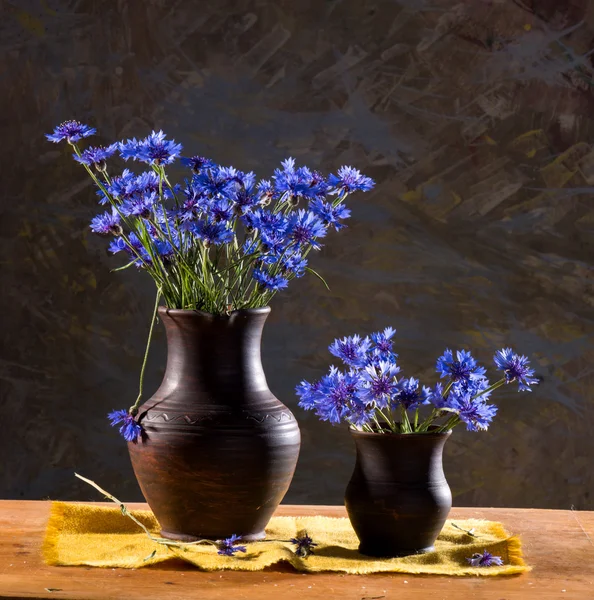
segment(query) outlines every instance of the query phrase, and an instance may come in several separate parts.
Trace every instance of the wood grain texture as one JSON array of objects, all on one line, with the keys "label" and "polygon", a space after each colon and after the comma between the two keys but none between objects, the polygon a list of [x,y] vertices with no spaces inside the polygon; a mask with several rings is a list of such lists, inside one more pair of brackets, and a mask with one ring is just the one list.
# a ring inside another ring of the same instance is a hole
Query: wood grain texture
[{"label": "wood grain texture", "polygon": [[[72,475],[75,470],[99,482],[118,497],[142,500],[122,439],[106,425],[106,413],[133,404],[154,295],[150,282],[139,273],[109,271],[123,263],[107,254],[105,241],[90,234],[89,221],[99,210],[89,179],[64,149],[47,142],[42,136],[65,118],[77,118],[98,127],[97,144],[163,129],[187,150],[265,177],[288,155],[325,173],[351,163],[378,181],[375,191],[348,202],[354,213],[346,231],[328,237],[311,264],[328,281],[330,292],[314,277],[297,280],[274,300],[263,342],[263,361],[271,391],[294,412],[302,429],[302,453],[287,502],[340,504],[354,465],[354,447],[347,433],[296,408],[295,384],[321,376],[332,359],[325,348],[336,337],[394,326],[403,375],[419,377],[426,386],[435,382],[434,360],[446,348],[470,348],[486,363],[494,350],[508,344],[530,355],[543,383],[531,394],[504,393],[494,426],[485,435],[456,431],[445,450],[444,467],[456,505],[594,509],[593,429],[594,409],[594,102],[592,79],[594,3],[584,0],[347,0],[320,2],[285,0],[6,0],[0,4],[0,65],[4,93],[0,95],[2,187],[0,310],[4,316],[0,359],[3,454],[20,453],[0,469],[0,498],[94,499]],[[157,332],[144,385],[148,398],[161,381],[165,362],[165,336]]]},{"label": "wood grain texture", "polygon": [[[49,502],[0,501],[0,596],[11,598],[70,598],[94,600],[195,598],[199,600],[277,598],[298,600],[337,598],[351,600],[391,599],[446,600],[478,599],[485,600],[588,600],[594,597],[594,512],[481,508],[459,508],[452,511],[452,518],[484,518],[503,522],[510,532],[521,536],[527,562],[535,568],[527,574],[496,578],[414,576],[402,574],[362,576],[335,574],[299,574],[288,568],[275,567],[258,573],[234,572],[199,572],[182,562],[130,571],[125,569],[95,569],[83,567],[48,567],[42,563],[39,552],[49,509]],[[335,506],[298,506],[282,505],[276,515],[309,515],[346,516],[344,508]],[[144,504],[131,504],[130,508],[147,508]]]}]

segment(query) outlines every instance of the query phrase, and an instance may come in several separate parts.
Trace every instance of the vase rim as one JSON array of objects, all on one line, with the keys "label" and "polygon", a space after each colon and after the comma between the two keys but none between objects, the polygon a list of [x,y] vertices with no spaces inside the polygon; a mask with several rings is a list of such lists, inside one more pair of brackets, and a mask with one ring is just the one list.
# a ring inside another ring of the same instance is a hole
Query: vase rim
[{"label": "vase rim", "polygon": [[387,432],[383,433],[375,432],[365,432],[356,430],[349,426],[349,431],[351,435],[369,439],[372,438],[377,438],[384,437],[387,439],[401,438],[399,439],[410,438],[447,437],[452,434],[452,429],[445,432],[439,432],[431,431],[423,432],[403,433]]},{"label": "vase rim", "polygon": [[216,314],[196,309],[171,309],[161,304],[157,310],[160,315],[165,314],[173,316],[180,316],[182,315],[187,316],[194,315],[209,318],[217,318],[224,317],[229,318],[235,315],[240,315],[244,314],[251,315],[268,315],[271,311],[270,306],[251,308],[239,309],[231,311],[229,314]]}]

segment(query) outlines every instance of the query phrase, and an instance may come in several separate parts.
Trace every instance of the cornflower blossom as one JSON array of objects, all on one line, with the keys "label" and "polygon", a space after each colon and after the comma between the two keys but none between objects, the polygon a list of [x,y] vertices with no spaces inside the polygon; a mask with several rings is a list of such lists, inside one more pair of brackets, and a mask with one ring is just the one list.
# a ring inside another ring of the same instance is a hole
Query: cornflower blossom
[{"label": "cornflower blossom", "polygon": [[412,377],[408,379],[401,379],[398,385],[398,394],[397,398],[399,403],[407,409],[416,409],[419,405],[428,403],[431,392],[428,387],[424,386],[419,390],[419,380]]},{"label": "cornflower blossom", "polygon": [[218,246],[230,243],[234,237],[234,232],[227,227],[226,223],[206,220],[208,221],[200,221],[194,225],[192,232],[208,246],[213,245]]},{"label": "cornflower blossom", "polygon": [[225,556],[233,557],[237,552],[241,552],[245,553],[248,549],[242,545],[238,545],[238,543],[241,539],[241,537],[234,534],[231,536],[223,540],[219,541],[217,545],[218,549],[217,554]]},{"label": "cornflower blossom", "polygon": [[270,291],[277,291],[287,288],[289,282],[287,278],[279,274],[276,275],[272,274],[267,270],[262,268],[254,268],[253,277],[263,289]]},{"label": "cornflower blossom", "polygon": [[368,353],[371,346],[371,340],[368,338],[361,338],[358,334],[353,336],[335,340],[329,347],[330,353],[339,358],[347,365],[351,367],[366,367],[369,358]]},{"label": "cornflower blossom", "polygon": [[88,166],[95,166],[102,169],[105,168],[106,160],[112,156],[118,149],[118,144],[113,144],[106,147],[90,147],[83,151],[80,155],[74,154],[73,157],[75,161]]},{"label": "cornflower blossom", "polygon": [[96,129],[83,124],[75,120],[68,120],[57,126],[52,134],[47,134],[46,137],[50,142],[58,143],[64,140],[71,144],[73,144],[84,138],[88,137],[96,133]]},{"label": "cornflower blossom", "polygon": [[307,558],[314,553],[313,548],[318,545],[312,541],[314,540],[305,532],[300,532],[295,538],[291,538],[290,542],[296,546],[294,553],[297,556],[301,558]]},{"label": "cornflower blossom", "polygon": [[182,157],[180,160],[181,164],[192,169],[193,172],[197,174],[205,169],[209,169],[215,167],[215,163],[211,160],[207,158],[200,156],[194,156],[190,157]]},{"label": "cornflower blossom", "polygon": [[475,553],[469,558],[467,560],[471,566],[476,567],[482,567],[499,566],[503,565],[503,561],[501,557],[492,554],[486,550],[484,550],[483,553]]},{"label": "cornflower blossom", "polygon": [[350,217],[352,211],[342,204],[335,206],[331,203],[325,202],[319,198],[315,198],[310,205],[310,209],[315,215],[319,217],[323,224],[328,227],[333,227],[337,232],[347,226],[342,221]]},{"label": "cornflower blossom", "polygon": [[295,388],[302,409],[314,411],[320,419],[336,424],[345,421],[354,429],[374,433],[406,433],[445,432],[462,423],[471,431],[485,431],[497,413],[497,406],[488,403],[491,394],[504,383],[517,380],[524,391],[527,384],[536,382],[525,358],[508,349],[497,352],[495,359],[496,365],[505,372],[505,377],[492,385],[485,375],[486,369],[479,364],[467,350],[454,353],[449,349],[437,360],[436,369],[441,376],[449,379],[445,382],[437,382],[432,388],[421,384],[416,377],[400,377],[400,369],[394,347],[395,328],[388,327],[367,337],[355,335],[337,339],[328,347],[331,354],[341,359],[349,370],[345,372],[333,367],[327,375],[314,382],[303,381]]},{"label": "cornflower blossom", "polygon": [[166,165],[174,162],[179,155],[182,149],[181,144],[177,144],[173,141],[166,139],[163,131],[153,132],[148,137],[140,141],[135,138],[119,143],[120,154],[125,161],[131,159],[155,165]]},{"label": "cornflower blossom", "polygon": [[437,370],[442,377],[448,377],[453,381],[476,379],[483,377],[486,371],[485,368],[479,366],[476,361],[472,356],[470,352],[463,350],[457,351],[455,359],[451,350],[446,349],[443,355],[437,361]]},{"label": "cornflower blossom", "polygon": [[314,249],[320,249],[321,246],[317,240],[325,236],[327,232],[327,228],[316,214],[312,212],[301,209],[292,216],[288,223],[288,230],[289,238],[296,243],[298,247],[309,245]]},{"label": "cornflower blossom", "polygon": [[518,382],[519,391],[531,391],[530,386],[538,383],[538,379],[534,378],[534,370],[529,367],[529,362],[527,357],[518,355],[510,348],[504,348],[496,353],[494,357],[494,361],[498,369],[503,371],[505,375],[506,383]]},{"label": "cornflower blossom", "polygon": [[367,404],[375,404],[378,408],[383,408],[387,407],[399,389],[396,377],[400,370],[400,368],[394,364],[389,362],[380,361],[377,365],[373,364],[367,366],[360,371],[361,384],[360,399]]},{"label": "cornflower blossom", "polygon": [[360,171],[352,167],[344,166],[339,169],[336,175],[330,175],[328,178],[328,184],[336,190],[330,193],[352,193],[358,190],[367,192],[374,187],[374,181],[370,178],[361,174]]},{"label": "cornflower blossom", "polygon": [[135,442],[142,434],[142,426],[136,421],[134,416],[125,410],[115,410],[108,414],[108,418],[112,427],[121,424],[119,431],[126,441],[131,442]]},{"label": "cornflower blossom", "polygon": [[113,209],[112,210],[98,215],[91,220],[90,227],[92,231],[101,235],[121,235],[122,231],[122,228],[120,224],[121,220],[117,211]]}]

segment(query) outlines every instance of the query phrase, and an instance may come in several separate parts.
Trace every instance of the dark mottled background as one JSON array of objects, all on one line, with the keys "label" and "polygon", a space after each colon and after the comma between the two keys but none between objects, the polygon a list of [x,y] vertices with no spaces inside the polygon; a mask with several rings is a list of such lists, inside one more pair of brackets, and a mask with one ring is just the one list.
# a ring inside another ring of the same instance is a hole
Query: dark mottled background
[{"label": "dark mottled background", "polygon": [[[531,395],[510,390],[500,397],[500,414],[489,433],[472,434],[459,430],[448,444],[445,462],[456,504],[593,509],[594,257],[594,149],[593,92],[594,4],[585,0],[476,0],[308,1],[302,0],[152,1],[15,0],[1,3],[0,104],[2,195],[2,326],[1,498],[98,499],[94,492],[72,477],[76,469],[126,500],[140,499],[124,444],[104,415],[133,401],[153,298],[152,285],[141,273],[109,273],[119,263],[107,255],[104,241],[90,235],[87,223],[96,210],[92,187],[81,169],[42,136],[61,120],[74,117],[97,126],[104,142],[161,128],[191,151],[266,177],[286,155],[326,171],[350,162],[379,181],[375,191],[352,199],[353,217],[349,230],[332,238],[314,262],[332,287],[329,292],[314,278],[299,280],[275,300],[262,347],[271,389],[298,414],[303,430],[303,452],[287,502],[340,503],[353,465],[353,451],[347,431],[320,423],[297,408],[293,388],[299,379],[319,376],[330,361],[325,347],[335,336],[372,331],[390,324],[398,328],[398,347],[405,372],[432,380],[434,359],[447,346],[471,348],[486,362],[496,348],[508,343],[530,355],[544,383]],[[160,381],[166,349],[160,331],[150,361],[147,389],[152,392]]]}]

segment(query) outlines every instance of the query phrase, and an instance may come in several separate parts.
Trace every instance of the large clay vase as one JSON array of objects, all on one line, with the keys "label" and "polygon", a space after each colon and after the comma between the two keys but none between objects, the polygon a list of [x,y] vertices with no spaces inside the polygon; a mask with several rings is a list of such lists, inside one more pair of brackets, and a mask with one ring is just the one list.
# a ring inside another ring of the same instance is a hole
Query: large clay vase
[{"label": "large clay vase", "polygon": [[356,446],[356,465],[345,495],[345,504],[351,522],[360,542],[359,551],[363,554],[379,557],[393,557],[430,552],[434,550],[434,543],[444,525],[452,505],[452,496],[442,468],[442,454],[444,445],[451,432],[414,434],[370,433],[351,430]]},{"label": "large clay vase", "polygon": [[163,382],[153,397],[140,407],[138,419],[144,430],[143,439],[128,445],[134,471],[144,496],[159,522],[163,537],[186,541],[200,538],[223,539],[235,533],[246,541],[264,539],[265,527],[289,487],[297,462],[300,445],[299,427],[292,413],[269,390],[261,362],[260,348],[263,326],[270,311],[268,307],[235,311],[228,316],[217,316],[198,311],[168,309],[159,307],[159,316],[166,329],[168,349],[167,366]]}]

